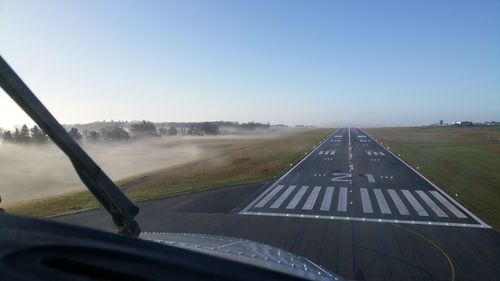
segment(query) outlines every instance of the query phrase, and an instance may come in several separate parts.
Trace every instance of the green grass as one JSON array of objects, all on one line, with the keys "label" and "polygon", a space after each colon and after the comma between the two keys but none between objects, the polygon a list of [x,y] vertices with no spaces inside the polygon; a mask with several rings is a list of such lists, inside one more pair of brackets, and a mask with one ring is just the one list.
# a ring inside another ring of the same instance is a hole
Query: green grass
[{"label": "green grass", "polygon": [[422,127],[420,128],[389,128],[369,129],[365,130],[373,136],[383,142],[384,146],[390,146],[392,151],[401,154],[401,158],[413,167],[419,167],[419,171],[462,204],[500,232],[500,127],[481,127],[465,128],[447,127],[443,128],[435,127]]},{"label": "green grass", "polygon": [[[315,129],[313,130],[284,134],[279,136],[262,138],[241,138],[217,140],[206,140],[200,139],[200,144],[205,151],[210,151],[214,156],[197,163],[191,164],[176,168],[164,170],[161,174],[157,175],[126,190],[126,195],[135,202],[157,199],[207,189],[237,184],[268,181],[281,174],[302,158],[316,145],[334,130],[328,129]],[[8,212],[38,217],[47,217],[93,209],[99,207],[96,201],[87,190],[27,202],[9,207]]]}]

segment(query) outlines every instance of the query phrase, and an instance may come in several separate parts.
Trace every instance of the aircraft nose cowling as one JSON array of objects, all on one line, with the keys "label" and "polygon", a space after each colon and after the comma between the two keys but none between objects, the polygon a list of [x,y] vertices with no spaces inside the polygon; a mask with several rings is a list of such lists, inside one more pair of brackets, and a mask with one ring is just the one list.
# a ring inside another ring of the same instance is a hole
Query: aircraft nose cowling
[{"label": "aircraft nose cowling", "polygon": [[212,255],[242,262],[278,271],[306,279],[311,280],[346,280],[305,258],[280,249],[276,247],[253,241],[239,238],[204,234],[184,233],[146,232],[140,233],[140,238],[172,246],[190,249]]}]

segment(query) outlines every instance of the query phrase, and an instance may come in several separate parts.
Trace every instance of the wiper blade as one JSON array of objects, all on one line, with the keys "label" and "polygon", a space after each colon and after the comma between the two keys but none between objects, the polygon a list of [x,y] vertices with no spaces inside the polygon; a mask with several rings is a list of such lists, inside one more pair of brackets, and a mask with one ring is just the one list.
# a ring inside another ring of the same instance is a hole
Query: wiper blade
[{"label": "wiper blade", "polygon": [[139,213],[139,208],[132,203],[118,188],[90,157],[75,141],[45,107],[2,57],[0,55],[0,85],[4,90],[46,133],[59,148],[68,156],[81,180],[104,208],[110,213],[119,233],[135,236],[139,236],[140,228],[134,217]]}]

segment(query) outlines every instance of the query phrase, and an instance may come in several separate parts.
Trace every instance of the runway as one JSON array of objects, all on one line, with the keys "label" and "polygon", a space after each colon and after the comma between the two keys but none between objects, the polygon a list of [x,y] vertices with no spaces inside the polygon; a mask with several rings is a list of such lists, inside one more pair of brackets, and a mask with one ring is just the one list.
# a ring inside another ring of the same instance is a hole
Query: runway
[{"label": "runway", "polygon": [[389,150],[378,143],[360,129],[343,128],[335,132],[306,158],[262,193],[250,204],[239,213],[245,215],[296,217],[305,217],[313,219],[348,220],[385,223],[415,224],[486,228],[490,227],[406,164]]},{"label": "runway", "polygon": [[[349,279],[356,280],[500,280],[500,236],[485,223],[402,161],[389,150],[358,128],[343,128],[335,131],[302,160],[274,182],[234,186],[141,203],[138,219],[144,232],[178,232],[201,233],[238,237],[266,243],[303,256]],[[111,218],[101,210],[54,218],[60,221],[108,230],[112,230]]]}]

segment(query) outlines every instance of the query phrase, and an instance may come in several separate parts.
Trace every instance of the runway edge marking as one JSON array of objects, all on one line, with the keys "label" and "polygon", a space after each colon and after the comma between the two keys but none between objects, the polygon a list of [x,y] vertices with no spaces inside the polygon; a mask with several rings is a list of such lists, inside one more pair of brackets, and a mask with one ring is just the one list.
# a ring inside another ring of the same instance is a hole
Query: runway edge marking
[{"label": "runway edge marking", "polygon": [[474,214],[455,200],[435,184],[428,179],[422,174],[412,167],[399,157],[391,151],[389,150],[372,137],[370,134],[366,133],[363,129],[359,128],[359,130],[360,130],[368,136],[381,147],[392,155],[404,164],[421,177],[432,186],[448,199],[458,206],[469,215],[478,222],[483,226],[481,227],[489,228],[493,228],[487,224]]},{"label": "runway edge marking", "polygon": [[246,214],[248,210],[249,209],[255,205],[259,200],[269,192],[282,180],[291,172],[305,160],[310,156],[317,150],[337,132],[340,128],[338,128],[332,133],[314,149],[295,165],[291,168],[283,175],[278,179],[268,188],[262,193],[246,207],[241,211],[240,210],[239,214]]}]

